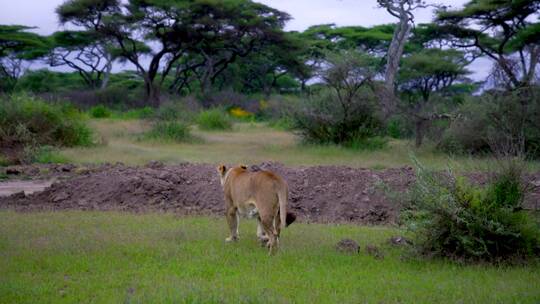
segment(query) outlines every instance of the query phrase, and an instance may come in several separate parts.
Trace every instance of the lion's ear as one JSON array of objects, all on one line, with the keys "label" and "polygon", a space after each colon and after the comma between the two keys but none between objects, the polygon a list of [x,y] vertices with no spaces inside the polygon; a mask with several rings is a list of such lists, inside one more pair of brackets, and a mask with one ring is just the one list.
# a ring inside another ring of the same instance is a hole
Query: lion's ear
[{"label": "lion's ear", "polygon": [[247,165],[244,164],[240,164],[239,167],[245,170],[248,168]]},{"label": "lion's ear", "polygon": [[222,175],[225,175],[226,171],[226,169],[225,165],[222,164],[217,167],[218,172]]}]

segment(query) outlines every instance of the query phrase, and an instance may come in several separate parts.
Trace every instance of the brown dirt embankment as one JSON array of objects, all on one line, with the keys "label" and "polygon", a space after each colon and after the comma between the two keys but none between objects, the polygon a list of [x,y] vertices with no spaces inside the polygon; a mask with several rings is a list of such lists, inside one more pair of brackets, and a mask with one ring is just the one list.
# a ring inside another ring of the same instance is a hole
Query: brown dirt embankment
[{"label": "brown dirt embankment", "polygon": [[[36,178],[55,178],[57,181],[43,191],[30,194],[19,193],[6,197],[0,197],[0,208],[7,208],[22,211],[47,210],[115,210],[137,212],[170,212],[178,214],[220,215],[224,213],[223,194],[215,166],[205,164],[192,164],[164,165],[158,162],[153,162],[143,167],[126,166],[122,164],[110,164],[85,167],[69,165],[42,167],[35,166],[11,168],[19,174]],[[337,166],[288,167],[275,163],[263,163],[258,167],[271,170],[283,176],[289,184],[290,189],[289,204],[291,211],[298,215],[299,220],[306,222],[350,222],[362,224],[383,224],[395,222],[399,208],[399,195],[405,192],[415,178],[413,169],[409,167],[381,170],[375,170]],[[540,199],[540,184],[528,199],[530,205]],[[398,195],[398,199],[391,200],[385,188]],[[536,182],[540,181],[540,172],[532,178]]]}]

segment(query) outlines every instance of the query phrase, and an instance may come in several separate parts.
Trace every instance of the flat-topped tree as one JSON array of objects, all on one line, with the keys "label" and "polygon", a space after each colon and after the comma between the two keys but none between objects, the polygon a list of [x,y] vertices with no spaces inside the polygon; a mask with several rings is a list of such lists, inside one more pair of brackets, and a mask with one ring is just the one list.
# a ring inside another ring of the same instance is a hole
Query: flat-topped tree
[{"label": "flat-topped tree", "polygon": [[289,15],[259,3],[245,0],[198,0],[189,2],[185,23],[192,42],[182,61],[176,67],[176,75],[183,75],[187,71],[192,72],[198,80],[202,94],[207,95],[217,78],[229,65],[240,57],[245,57],[255,52],[259,52],[273,45],[278,47],[286,41],[282,30],[286,21],[290,19]]},{"label": "flat-topped tree", "polygon": [[223,1],[211,0],[130,0],[125,2],[110,0],[68,0],[56,10],[62,23],[70,23],[94,30],[108,39],[120,50],[121,57],[133,64],[145,82],[147,101],[155,106],[159,105],[161,86],[173,67],[178,67],[179,58],[194,57],[201,62],[204,69],[199,65],[190,65],[186,68],[202,70],[205,84],[212,81],[238,56],[245,56],[255,49],[256,45],[261,41],[266,41],[274,35],[278,35],[288,15],[263,5],[247,0],[227,0]]},{"label": "flat-topped tree", "polygon": [[226,87],[235,87],[235,89],[245,93],[255,93],[262,92],[268,97],[279,85],[280,81],[290,77],[289,80],[294,77],[303,78],[309,72],[302,58],[305,51],[305,45],[303,40],[299,39],[295,33],[285,33],[282,38],[278,43],[266,45],[245,57],[241,57],[231,64],[231,68],[223,72],[217,79],[216,83],[219,89]]},{"label": "flat-topped tree", "polygon": [[16,84],[18,79],[24,71],[23,61],[27,60],[34,60],[46,54],[48,48],[48,44],[45,38],[35,33],[28,32],[32,27],[17,25],[0,25],[0,92],[8,92],[12,90]]},{"label": "flat-topped tree", "polygon": [[456,10],[442,9],[438,11],[436,21],[441,27],[441,32],[451,41],[454,46],[478,52],[494,61],[496,69],[500,73],[498,79],[510,90],[528,86],[534,81],[540,57],[540,1],[536,0],[474,0],[466,3],[462,9]]},{"label": "flat-topped tree", "polygon": [[97,33],[93,31],[62,31],[53,33],[49,38],[51,41],[51,49],[45,61],[53,67],[60,66],[67,66],[77,71],[88,87],[93,88],[105,88],[111,71],[114,58],[114,54],[113,45],[108,43]]},{"label": "flat-topped tree", "polygon": [[303,87],[307,81],[315,75],[316,71],[324,67],[325,57],[328,52],[337,52],[347,50],[353,50],[368,54],[380,58],[384,57],[392,39],[395,25],[391,24],[376,25],[372,27],[352,26],[337,27],[335,24],[324,24],[312,26],[300,33],[295,33],[306,45],[305,50],[302,55],[305,67],[308,68],[300,79]]}]

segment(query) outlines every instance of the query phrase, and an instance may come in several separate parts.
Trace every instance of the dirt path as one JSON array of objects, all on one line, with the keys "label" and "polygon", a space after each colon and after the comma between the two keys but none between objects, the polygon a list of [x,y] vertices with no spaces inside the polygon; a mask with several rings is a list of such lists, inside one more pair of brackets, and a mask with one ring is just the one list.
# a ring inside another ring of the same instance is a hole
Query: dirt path
[{"label": "dirt path", "polygon": [[[28,184],[29,191],[6,197],[0,197],[0,208],[9,208],[22,211],[43,210],[120,210],[136,212],[161,211],[182,214],[222,215],[224,211],[222,191],[216,170],[213,165],[199,164],[181,164],[168,166],[155,162],[143,167],[133,167],[120,164],[85,167],[66,166],[45,168],[27,167],[19,168],[20,174],[36,177],[59,178],[59,180],[40,192],[30,193],[45,187],[46,183]],[[262,163],[259,167],[272,170],[284,176],[290,186],[290,206],[303,222],[351,222],[365,224],[376,224],[391,223],[395,221],[399,207],[399,202],[392,201],[385,192],[384,187],[399,195],[404,193],[414,180],[414,171],[408,167],[377,171],[339,166],[289,167],[274,163]],[[537,202],[540,198],[540,188],[528,199]],[[534,176],[540,181],[540,173]],[[4,184],[6,189],[10,184]]]},{"label": "dirt path", "polygon": [[54,180],[34,180],[26,181],[17,180],[13,181],[4,182],[0,183],[0,197],[4,197],[12,195],[17,193],[24,192],[25,196],[33,193],[42,191],[49,187],[53,184]]}]

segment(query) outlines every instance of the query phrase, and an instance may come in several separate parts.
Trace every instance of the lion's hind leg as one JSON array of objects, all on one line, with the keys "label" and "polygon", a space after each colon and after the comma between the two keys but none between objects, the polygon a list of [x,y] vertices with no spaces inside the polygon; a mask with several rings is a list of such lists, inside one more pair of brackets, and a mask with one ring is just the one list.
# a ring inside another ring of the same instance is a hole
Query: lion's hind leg
[{"label": "lion's hind leg", "polygon": [[259,215],[257,218],[258,223],[257,224],[257,236],[262,246],[266,246],[269,239],[269,238],[265,232],[261,221],[261,217]]},{"label": "lion's hind leg", "polygon": [[278,249],[278,240],[275,229],[274,228],[274,219],[270,216],[266,216],[261,219],[261,221],[262,227],[267,237],[268,237],[267,246],[269,250],[269,254],[272,255],[276,253]]},{"label": "lion's hind leg", "polygon": [[228,224],[230,231],[230,235],[226,240],[227,242],[236,241],[238,240],[238,221],[239,223],[237,208],[232,206],[228,208],[226,212],[226,216]]}]

